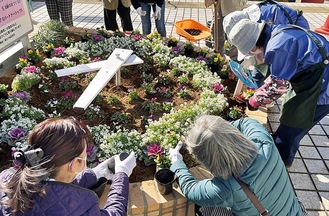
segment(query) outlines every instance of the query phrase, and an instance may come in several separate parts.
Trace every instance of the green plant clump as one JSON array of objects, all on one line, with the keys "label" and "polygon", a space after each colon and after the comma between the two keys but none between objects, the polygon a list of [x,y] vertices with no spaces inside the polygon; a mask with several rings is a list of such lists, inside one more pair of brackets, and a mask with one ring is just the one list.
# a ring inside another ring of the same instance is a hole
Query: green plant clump
[{"label": "green plant clump", "polygon": [[46,44],[52,44],[56,47],[63,45],[64,40],[66,35],[65,25],[64,24],[57,20],[51,20],[41,26],[37,34],[32,37],[33,45],[35,49],[37,49],[42,50],[42,49],[45,45]]},{"label": "green plant clump", "polygon": [[27,91],[31,89],[32,87],[40,82],[41,78],[38,74],[32,73],[23,73],[21,74],[16,76],[13,81],[11,86],[14,92],[23,91]]}]

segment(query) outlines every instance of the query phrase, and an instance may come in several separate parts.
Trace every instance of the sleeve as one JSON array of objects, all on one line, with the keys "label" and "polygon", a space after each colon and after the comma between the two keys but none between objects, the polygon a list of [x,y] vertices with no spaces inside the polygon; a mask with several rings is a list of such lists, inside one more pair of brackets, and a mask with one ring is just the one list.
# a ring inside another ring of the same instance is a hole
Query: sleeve
[{"label": "sleeve", "polygon": [[265,144],[269,144],[274,145],[274,142],[272,137],[264,126],[256,120],[255,119],[247,118],[243,118],[232,122],[231,124],[235,127],[243,134],[248,138],[254,142],[256,143]]},{"label": "sleeve", "polygon": [[160,7],[162,7],[163,3],[164,5],[164,0],[155,0],[155,3]]},{"label": "sleeve", "polygon": [[224,180],[219,178],[207,179],[199,181],[195,179],[195,178],[189,171],[187,167],[183,161],[179,160],[172,164],[171,169],[176,174],[178,183],[184,195],[191,201],[201,206],[212,206],[231,207],[233,204],[233,197],[231,187],[228,180]]},{"label": "sleeve", "polygon": [[93,171],[91,170],[87,170],[84,172],[73,181],[72,184],[80,186],[80,187],[89,188],[93,187],[97,182],[97,178]]},{"label": "sleeve", "polygon": [[102,209],[102,211],[106,211],[109,215],[127,215],[128,200],[129,190],[129,180],[128,176],[124,173],[120,172],[115,174],[112,180],[112,183],[110,189],[104,209]]},{"label": "sleeve", "polygon": [[262,105],[268,105],[279,98],[290,89],[290,82],[286,80],[276,78],[271,75],[265,80],[264,85],[257,89],[254,94],[250,99],[249,97],[249,103],[252,107],[257,108]]},{"label": "sleeve", "polygon": [[131,4],[133,5],[134,9],[136,9],[141,6],[139,2],[139,0],[131,0]]}]

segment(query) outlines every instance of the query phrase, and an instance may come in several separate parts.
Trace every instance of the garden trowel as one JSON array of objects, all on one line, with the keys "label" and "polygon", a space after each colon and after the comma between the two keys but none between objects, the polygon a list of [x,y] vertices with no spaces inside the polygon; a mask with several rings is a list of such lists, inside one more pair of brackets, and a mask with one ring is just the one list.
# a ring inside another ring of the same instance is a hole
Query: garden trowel
[{"label": "garden trowel", "polygon": [[231,69],[238,78],[246,85],[251,88],[256,89],[258,88],[258,86],[256,82],[252,76],[251,72],[238,63],[234,61],[230,61],[230,63],[229,64]]}]

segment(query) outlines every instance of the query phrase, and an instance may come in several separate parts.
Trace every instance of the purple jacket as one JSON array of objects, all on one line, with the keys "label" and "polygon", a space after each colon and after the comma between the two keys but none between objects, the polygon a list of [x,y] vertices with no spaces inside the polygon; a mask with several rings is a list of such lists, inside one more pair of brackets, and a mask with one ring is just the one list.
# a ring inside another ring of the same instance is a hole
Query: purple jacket
[{"label": "purple jacket", "polygon": [[[129,179],[125,173],[119,173],[115,174],[112,180],[112,184],[110,189],[104,209],[100,209],[98,202],[98,198],[94,192],[85,188],[89,188],[94,185],[95,185],[97,181],[96,177],[92,171],[86,171],[81,177],[71,184],[53,181],[49,181],[43,182],[46,190],[46,195],[42,197],[36,194],[33,197],[34,203],[31,209],[25,213],[18,213],[17,216],[38,216],[45,215],[49,216],[53,215],[68,216],[88,215],[95,216],[122,215],[127,215],[127,210],[129,186]],[[0,179],[1,185],[12,173],[9,169],[0,173]],[[13,215],[9,208],[6,209],[0,202],[0,215]],[[6,194],[0,189],[0,198],[2,202],[6,198]]]}]

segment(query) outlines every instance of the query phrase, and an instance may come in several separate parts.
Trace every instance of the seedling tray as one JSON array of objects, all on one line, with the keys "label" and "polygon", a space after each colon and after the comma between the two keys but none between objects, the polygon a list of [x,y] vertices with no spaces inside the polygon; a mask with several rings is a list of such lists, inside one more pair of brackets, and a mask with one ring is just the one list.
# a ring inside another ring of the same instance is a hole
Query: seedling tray
[{"label": "seedling tray", "polygon": [[[185,19],[187,20],[183,20],[175,22],[176,33],[181,36],[185,38],[190,41],[194,42],[207,38],[211,36],[211,32],[209,28],[198,22],[192,19]],[[185,29],[196,29],[201,31],[202,32],[198,35],[192,35],[185,31]]]}]

